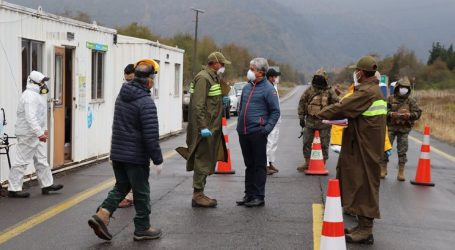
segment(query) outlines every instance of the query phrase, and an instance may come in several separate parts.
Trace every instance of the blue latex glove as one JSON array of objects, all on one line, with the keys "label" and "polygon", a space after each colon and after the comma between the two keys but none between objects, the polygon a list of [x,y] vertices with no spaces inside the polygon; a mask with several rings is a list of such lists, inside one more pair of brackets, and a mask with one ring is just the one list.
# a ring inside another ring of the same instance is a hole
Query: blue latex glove
[{"label": "blue latex glove", "polygon": [[225,104],[225,105],[229,103],[230,99],[228,96],[223,96],[223,104]]},{"label": "blue latex glove", "polygon": [[385,153],[387,156],[388,157],[392,156],[392,149],[391,149],[387,151],[385,151]]},{"label": "blue latex glove", "polygon": [[200,133],[203,138],[209,137],[212,136],[212,132],[207,128],[203,128],[205,129],[202,129]]}]

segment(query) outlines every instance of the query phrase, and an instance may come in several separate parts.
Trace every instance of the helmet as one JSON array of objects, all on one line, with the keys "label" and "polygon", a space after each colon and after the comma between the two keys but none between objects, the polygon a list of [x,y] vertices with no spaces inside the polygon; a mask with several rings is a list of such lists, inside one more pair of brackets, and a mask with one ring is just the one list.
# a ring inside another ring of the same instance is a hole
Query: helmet
[{"label": "helmet", "polygon": [[154,70],[154,74],[157,74],[160,68],[159,64],[154,60],[149,58],[145,59],[140,60],[134,64],[135,69],[138,65],[143,64],[147,64],[152,66]]}]

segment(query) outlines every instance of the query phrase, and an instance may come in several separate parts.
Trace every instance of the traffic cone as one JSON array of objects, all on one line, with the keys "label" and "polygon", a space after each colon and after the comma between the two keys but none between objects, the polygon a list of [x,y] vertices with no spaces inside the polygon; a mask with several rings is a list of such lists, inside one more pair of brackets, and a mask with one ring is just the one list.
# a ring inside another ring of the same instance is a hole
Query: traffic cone
[{"label": "traffic cone", "polygon": [[321,237],[320,244],[320,250],[346,250],[346,246],[345,237],[340,194],[339,181],[338,179],[329,179],[325,206]]},{"label": "traffic cone", "polygon": [[232,170],[231,159],[230,151],[229,146],[229,137],[226,130],[227,125],[227,121],[225,117],[223,117],[222,120],[222,127],[225,141],[227,149],[227,156],[228,162],[218,161],[217,168],[215,172],[215,174],[235,174],[235,171]]},{"label": "traffic cone", "polygon": [[423,143],[421,146],[421,153],[417,167],[415,180],[410,180],[411,184],[417,185],[430,186],[435,186],[435,184],[431,182],[431,175],[430,152],[430,128],[427,124],[424,129],[424,134]]},{"label": "traffic cone", "polygon": [[312,144],[312,148],[310,160],[309,164],[308,169],[303,172],[308,175],[327,175],[328,171],[325,167],[322,150],[319,131],[317,129],[315,132],[314,139]]}]

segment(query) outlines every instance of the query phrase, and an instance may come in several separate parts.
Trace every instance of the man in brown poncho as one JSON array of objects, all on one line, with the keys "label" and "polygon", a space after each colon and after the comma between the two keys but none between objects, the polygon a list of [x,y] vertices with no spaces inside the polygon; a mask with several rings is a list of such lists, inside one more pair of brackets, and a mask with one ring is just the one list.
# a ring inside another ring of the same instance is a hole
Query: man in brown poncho
[{"label": "man in brown poncho", "polygon": [[373,236],[372,231],[374,218],[380,218],[379,205],[380,161],[384,153],[384,141],[386,125],[387,104],[382,95],[375,74],[377,67],[375,59],[369,56],[361,57],[355,66],[354,79],[356,84],[354,93],[339,103],[326,107],[318,113],[317,118],[332,120],[348,118],[349,123],[343,134],[342,147],[337,166],[337,177],[340,181],[342,202],[343,208],[356,214],[358,218],[358,225],[353,228],[347,230],[346,242],[373,244]]}]

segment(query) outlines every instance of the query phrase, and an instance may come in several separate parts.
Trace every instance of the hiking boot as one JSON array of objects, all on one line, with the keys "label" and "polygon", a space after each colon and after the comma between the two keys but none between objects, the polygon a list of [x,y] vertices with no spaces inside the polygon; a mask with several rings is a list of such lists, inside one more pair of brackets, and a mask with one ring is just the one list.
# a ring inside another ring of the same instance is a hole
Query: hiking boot
[{"label": "hiking boot", "polygon": [[162,231],[159,229],[150,227],[150,228],[144,231],[142,231],[134,232],[134,234],[133,238],[135,241],[152,240],[160,238],[162,234]]},{"label": "hiking boot", "polygon": [[53,184],[53,185],[46,187],[42,188],[42,194],[45,195],[49,194],[49,192],[53,191],[51,192],[57,191],[63,188],[63,185],[59,184]]},{"label": "hiking boot", "polygon": [[345,234],[351,234],[357,230],[358,230],[359,226],[360,225],[357,225],[351,228],[345,228],[344,231]]},{"label": "hiking boot", "polygon": [[112,236],[109,232],[107,228],[108,223],[109,225],[110,216],[110,212],[107,210],[103,208],[99,208],[96,214],[92,216],[92,217],[88,222],[89,226],[93,229],[95,234],[100,238],[104,240],[111,240]]},{"label": "hiking boot", "polygon": [[381,169],[380,178],[383,179],[387,176],[387,165],[385,164],[381,164]]},{"label": "hiking boot", "polygon": [[399,181],[405,181],[404,171],[405,165],[406,164],[399,164],[399,169],[397,177],[398,182]]},{"label": "hiking boot", "polygon": [[217,206],[217,201],[206,196],[204,195],[205,194],[201,191],[197,192],[194,192],[193,194],[192,203],[192,207],[197,207],[212,208]]},{"label": "hiking boot", "polygon": [[350,243],[365,244],[373,244],[374,240],[372,232],[373,226],[373,220],[374,219],[361,216],[358,216],[359,223],[358,225],[358,229],[349,234],[346,234],[346,242]]},{"label": "hiking boot", "polygon": [[118,208],[125,208],[129,207],[133,205],[133,201],[125,198],[126,199],[124,199],[119,203]]},{"label": "hiking boot", "polygon": [[273,162],[269,162],[269,165],[270,169],[271,169],[277,173],[280,171],[271,163]]},{"label": "hiking boot", "polygon": [[305,158],[305,163],[298,167],[297,170],[299,172],[303,172],[308,169],[310,158]]},{"label": "hiking boot", "polygon": [[267,175],[274,175],[272,174],[276,173],[278,172],[274,170],[270,167],[266,167],[266,171]]},{"label": "hiking boot", "polygon": [[8,191],[8,197],[13,198],[28,198],[30,195],[30,193],[22,191]]}]

